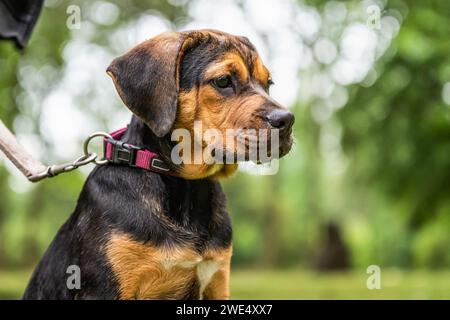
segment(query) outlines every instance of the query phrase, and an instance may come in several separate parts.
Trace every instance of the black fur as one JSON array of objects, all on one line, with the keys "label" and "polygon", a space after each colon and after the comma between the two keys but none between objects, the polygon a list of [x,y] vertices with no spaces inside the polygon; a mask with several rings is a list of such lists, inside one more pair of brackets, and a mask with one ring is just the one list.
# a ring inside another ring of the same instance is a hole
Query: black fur
[{"label": "black fur", "polygon": [[184,91],[189,91],[195,86],[199,85],[203,78],[203,74],[209,65],[215,61],[219,60],[230,48],[231,46],[225,42],[219,45],[216,38],[210,37],[205,39],[197,46],[191,49],[186,52],[180,69],[180,73],[182,76],[180,80],[180,88]]}]

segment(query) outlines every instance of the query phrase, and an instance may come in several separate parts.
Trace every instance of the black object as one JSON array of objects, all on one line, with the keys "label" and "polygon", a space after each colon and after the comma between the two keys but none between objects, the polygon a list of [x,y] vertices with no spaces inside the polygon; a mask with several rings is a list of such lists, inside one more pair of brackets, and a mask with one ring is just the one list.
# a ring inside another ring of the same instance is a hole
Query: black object
[{"label": "black object", "polygon": [[15,0],[0,0],[0,39],[12,39],[18,48],[23,49],[27,44],[28,40],[40,14],[44,0],[23,0],[19,1]]},{"label": "black object", "polygon": [[340,225],[333,222],[329,222],[324,225],[322,229],[325,236],[319,248],[319,255],[316,257],[315,266],[316,271],[331,271],[346,270],[350,268],[350,262],[349,251],[343,239]]}]

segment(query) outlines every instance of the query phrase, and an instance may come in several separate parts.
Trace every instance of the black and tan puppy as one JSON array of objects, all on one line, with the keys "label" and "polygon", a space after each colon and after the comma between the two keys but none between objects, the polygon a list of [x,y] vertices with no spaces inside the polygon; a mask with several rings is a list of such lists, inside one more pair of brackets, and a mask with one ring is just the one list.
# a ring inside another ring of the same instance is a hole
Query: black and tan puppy
[{"label": "black and tan puppy", "polygon": [[[171,160],[171,132],[179,127],[192,131],[194,121],[203,121],[203,130],[214,128],[221,131],[246,128],[280,130],[280,156],[286,155],[292,144],[291,130],[294,116],[281,107],[267,95],[272,81],[268,71],[261,61],[255,49],[248,39],[213,30],[199,31],[166,33],[146,41],[112,62],[107,71],[112,78],[122,100],[134,114],[122,141],[157,152],[175,174],[167,175],[132,167],[109,164],[96,167],[87,180],[79,198],[75,211],[58,233],[34,272],[24,295],[26,299],[229,299],[229,277],[232,233],[224,195],[217,180],[233,173],[238,168],[236,163],[214,164],[173,164]],[[77,265],[81,272],[81,287],[70,289],[67,285],[67,267]]]}]

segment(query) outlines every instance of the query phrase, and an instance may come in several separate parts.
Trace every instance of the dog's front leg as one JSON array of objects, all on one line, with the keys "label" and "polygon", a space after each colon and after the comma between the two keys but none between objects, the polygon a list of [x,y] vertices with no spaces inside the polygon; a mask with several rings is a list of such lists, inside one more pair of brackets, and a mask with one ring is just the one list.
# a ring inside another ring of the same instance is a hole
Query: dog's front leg
[{"label": "dog's front leg", "polygon": [[227,249],[220,252],[215,255],[214,260],[219,261],[219,269],[215,272],[210,281],[204,290],[202,295],[204,300],[225,300],[229,299],[230,295],[229,290],[230,272],[231,256],[232,251],[231,247]]},{"label": "dog's front leg", "polygon": [[229,300],[229,269],[227,270],[220,270],[212,277],[211,281],[205,289],[203,295],[204,300]]}]

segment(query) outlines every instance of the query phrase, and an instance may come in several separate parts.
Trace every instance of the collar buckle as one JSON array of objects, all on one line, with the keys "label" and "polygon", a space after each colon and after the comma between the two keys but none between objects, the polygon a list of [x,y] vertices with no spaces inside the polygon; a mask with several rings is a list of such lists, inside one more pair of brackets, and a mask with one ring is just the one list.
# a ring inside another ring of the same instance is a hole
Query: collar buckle
[{"label": "collar buckle", "polygon": [[125,164],[134,167],[136,164],[136,159],[137,151],[142,149],[141,148],[128,144],[124,143],[124,142],[112,139],[108,139],[108,142],[114,145],[112,156],[110,161],[115,164]]},{"label": "collar buckle", "polygon": [[103,146],[104,148],[104,159],[110,163],[135,167],[159,173],[164,173],[170,175],[174,175],[170,167],[158,154],[143,147],[138,147],[134,145],[128,144],[120,140],[124,135],[127,130],[127,127],[115,131],[105,137]]}]

